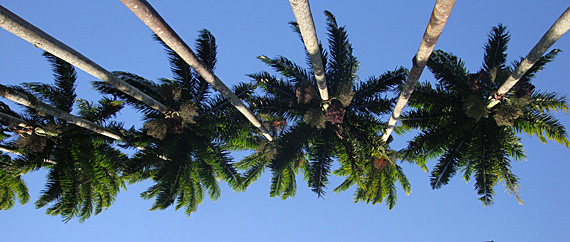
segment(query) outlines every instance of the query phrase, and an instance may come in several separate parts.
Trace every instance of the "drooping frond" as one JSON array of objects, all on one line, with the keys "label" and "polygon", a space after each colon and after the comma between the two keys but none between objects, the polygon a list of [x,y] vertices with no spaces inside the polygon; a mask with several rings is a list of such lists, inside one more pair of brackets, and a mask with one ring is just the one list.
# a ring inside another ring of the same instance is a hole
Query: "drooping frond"
[{"label": "drooping frond", "polygon": [[528,108],[532,110],[540,111],[542,113],[546,113],[554,111],[556,112],[561,111],[568,113],[570,107],[567,100],[566,96],[558,93],[545,91],[542,92],[538,91],[534,91],[529,99]]},{"label": "drooping frond", "polygon": [[206,29],[199,30],[199,36],[196,40],[196,48],[198,56],[211,71],[214,71],[217,60],[217,45],[214,37],[211,32]]},{"label": "drooping frond", "polygon": [[316,142],[312,142],[312,146],[310,149],[309,156],[311,161],[308,166],[309,176],[308,180],[309,186],[312,191],[316,193],[318,197],[325,198],[325,190],[328,184],[328,178],[330,174],[330,170],[332,165],[332,159],[330,155],[332,148],[331,138],[326,137],[326,135],[332,135],[326,130],[320,130],[321,133],[317,136]]},{"label": "drooping frond", "polygon": [[28,189],[25,182],[22,178],[19,170],[21,169],[17,165],[9,156],[4,154],[0,154],[0,210],[8,210],[14,207],[16,203],[22,204],[26,204],[30,198]]},{"label": "drooping frond", "polygon": [[38,83],[31,83],[27,86],[37,93],[38,93],[48,100],[54,106],[66,112],[71,112],[76,97],[75,90],[75,82],[77,78],[77,74],[74,67],[70,64],[47,52],[42,53],[50,63],[52,67],[54,79],[54,85],[50,85]]},{"label": "drooping frond", "polygon": [[438,164],[434,168],[431,173],[430,184],[433,189],[439,189],[444,185],[448,184],[449,180],[453,177],[458,169],[458,164],[461,159],[464,158],[462,154],[463,152],[462,148],[463,148],[464,141],[460,140],[462,141],[455,142],[447,149],[438,161]]},{"label": "drooping frond", "polygon": [[532,136],[536,135],[543,143],[547,143],[547,140],[553,140],[559,143],[564,145],[565,147],[570,148],[570,143],[568,139],[568,134],[563,124],[559,120],[552,116],[548,114],[540,113],[536,111],[532,110],[533,111],[528,111],[518,118],[514,122],[513,128],[518,132],[524,132]]}]

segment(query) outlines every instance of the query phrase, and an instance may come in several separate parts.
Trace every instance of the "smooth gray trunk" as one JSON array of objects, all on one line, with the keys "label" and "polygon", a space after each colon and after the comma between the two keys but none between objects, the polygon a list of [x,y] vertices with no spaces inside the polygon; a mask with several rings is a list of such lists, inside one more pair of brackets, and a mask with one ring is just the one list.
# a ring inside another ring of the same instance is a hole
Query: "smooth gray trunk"
[{"label": "smooth gray trunk", "polygon": [[304,42],[305,46],[310,58],[321,98],[324,101],[328,101],[329,97],[325,74],[325,69],[322,60],[321,52],[318,41],[313,19],[308,0],[289,0],[292,10],[294,14]]},{"label": "smooth gray trunk", "polygon": [[414,58],[414,62],[404,87],[401,93],[391,116],[388,123],[388,126],[382,137],[385,143],[387,141],[393,129],[403,110],[410,98],[417,83],[438,40],[443,30],[455,3],[455,0],[438,0],[435,5],[429,22],[424,34],[423,38],[417,53]]},{"label": "smooth gray trunk", "polygon": [[72,115],[61,110],[46,104],[36,99],[6,87],[6,86],[0,84],[0,96],[23,105],[37,110],[41,112],[61,119],[67,121],[67,122],[87,129],[97,133],[114,139],[120,141],[124,141],[124,138],[118,133],[96,124],[88,120]]},{"label": "smooth gray trunk", "polygon": [[502,86],[500,87],[487,107],[489,109],[498,104],[502,98],[522,77],[543,55],[556,41],[570,29],[570,6],[557,20],[542,37],[525,58],[510,75]]},{"label": "smooth gray trunk", "polygon": [[160,37],[163,42],[176,53],[200,75],[217,91],[241,112],[254,126],[258,128],[269,141],[274,140],[261,123],[236,95],[210,70],[201,62],[190,48],[177,34],[148,2],[143,0],[121,0],[124,4],[156,34]]},{"label": "smooth gray trunk", "polygon": [[[8,147],[7,147],[0,145],[0,151],[8,153],[11,153],[17,155],[23,155],[20,152],[13,150]],[[53,164],[53,165],[57,164],[56,162],[48,159],[44,159],[43,161],[47,163]]]},{"label": "smooth gray trunk", "polygon": [[150,107],[164,113],[168,112],[169,108],[122,80],[92,61],[70,47],[59,41],[23,19],[1,6],[0,7],[0,26],[15,35],[31,43],[36,47],[40,48],[69,63],[86,72],[108,83],[119,90],[144,103]]}]

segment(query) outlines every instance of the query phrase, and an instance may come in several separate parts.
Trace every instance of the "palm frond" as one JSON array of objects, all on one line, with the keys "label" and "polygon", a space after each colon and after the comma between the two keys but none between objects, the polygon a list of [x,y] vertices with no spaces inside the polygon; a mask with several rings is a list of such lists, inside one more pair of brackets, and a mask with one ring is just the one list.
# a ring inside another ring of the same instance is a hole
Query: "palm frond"
[{"label": "palm frond", "polygon": [[[161,101],[162,97],[160,94],[160,85],[153,82],[137,75],[131,73],[125,72],[119,72],[115,71],[117,72],[113,72],[114,75],[136,88],[155,99]],[[99,81],[95,81],[91,83],[95,89],[104,94],[112,95],[112,96],[124,101],[128,104],[133,106],[137,109],[147,114],[150,113],[156,113],[156,110],[149,107],[141,102],[122,92],[110,85],[105,82]]]},{"label": "palm frond", "polygon": [[441,50],[434,50],[427,62],[427,66],[434,75],[437,80],[447,89],[452,90],[459,92],[466,90],[468,90],[467,82],[464,80],[468,80],[468,72],[463,61],[457,57],[449,53],[447,53]]},{"label": "palm frond", "polygon": [[329,39],[329,49],[330,59],[327,66],[327,82],[330,93],[338,93],[341,86],[354,86],[356,79],[356,72],[359,68],[359,64],[356,58],[352,54],[352,46],[349,42],[348,35],[344,27],[339,27],[334,16],[328,11],[324,11],[327,18],[327,27]]},{"label": "palm frond", "polygon": [[521,116],[517,119],[514,122],[513,128],[518,132],[524,132],[532,136],[536,135],[543,143],[547,143],[547,140],[553,140],[559,143],[564,145],[565,147],[570,148],[570,142],[568,139],[568,134],[563,124],[559,120],[552,116],[548,114],[541,113],[536,111],[527,111]]},{"label": "palm frond", "polygon": [[258,56],[258,58],[265,63],[273,68],[282,75],[286,77],[291,79],[291,81],[296,82],[306,81],[312,83],[313,83],[312,78],[308,72],[303,68],[297,65],[293,62],[284,57],[280,56],[276,58],[272,59],[265,56]]},{"label": "palm frond", "polygon": [[483,61],[483,69],[492,76],[497,74],[498,71],[506,68],[506,62],[507,54],[506,54],[508,43],[510,40],[510,35],[505,26],[500,24],[497,26],[492,28],[492,29],[488,36],[489,38],[487,42],[484,46],[485,51]]}]

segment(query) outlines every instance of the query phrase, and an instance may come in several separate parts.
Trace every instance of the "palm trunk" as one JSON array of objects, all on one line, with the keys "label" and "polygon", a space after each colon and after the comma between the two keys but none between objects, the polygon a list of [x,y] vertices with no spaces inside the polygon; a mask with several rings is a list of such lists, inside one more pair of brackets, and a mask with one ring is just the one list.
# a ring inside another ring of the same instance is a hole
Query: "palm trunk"
[{"label": "palm trunk", "polygon": [[264,127],[248,108],[244,104],[218,77],[201,62],[190,48],[177,34],[148,2],[144,0],[121,0],[131,11],[157,34],[167,46],[168,46],[183,59],[187,63],[201,76],[217,91],[233,105],[255,126],[256,126],[269,141],[273,140],[271,136]]},{"label": "palm trunk", "polygon": [[154,99],[120,79],[78,52],[44,32],[8,10],[0,5],[0,26],[8,31],[21,38],[65,61],[94,76],[108,83],[119,90],[127,94],[144,103],[150,107],[164,113],[169,112],[168,108]]},{"label": "palm trunk", "polygon": [[322,101],[328,101],[329,97],[328,92],[325,74],[325,69],[322,61],[321,50],[320,50],[316,32],[310,7],[308,0],[289,0],[292,9],[299,27],[305,46],[310,58]]},{"label": "palm trunk", "polygon": [[34,98],[33,98],[0,84],[0,96],[10,100],[26,106],[37,110],[44,113],[61,119],[73,124],[87,129],[97,133],[114,139],[120,141],[124,141],[124,138],[120,134],[103,127],[92,122],[70,114],[65,112],[61,110],[48,105]]},{"label": "palm trunk", "polygon": [[[0,145],[0,151],[17,155],[23,155],[20,152],[13,150],[8,147],[6,147],[2,145]],[[44,159],[43,161],[47,163],[53,164],[53,165],[57,164],[56,162],[48,159]]]},{"label": "palm trunk", "polygon": [[428,59],[432,52],[446,24],[456,0],[437,0],[435,5],[429,22],[423,37],[418,51],[413,60],[413,65],[406,82],[391,116],[386,130],[382,137],[383,141],[387,141],[394,127],[409,99],[427,63]]},{"label": "palm trunk", "polygon": [[4,113],[0,112],[0,121],[5,123],[11,126],[24,128],[29,127],[24,120],[21,119]]},{"label": "palm trunk", "polygon": [[570,6],[557,20],[542,37],[525,58],[517,67],[494,95],[487,108],[490,109],[499,103],[502,98],[543,55],[556,41],[570,29]]}]

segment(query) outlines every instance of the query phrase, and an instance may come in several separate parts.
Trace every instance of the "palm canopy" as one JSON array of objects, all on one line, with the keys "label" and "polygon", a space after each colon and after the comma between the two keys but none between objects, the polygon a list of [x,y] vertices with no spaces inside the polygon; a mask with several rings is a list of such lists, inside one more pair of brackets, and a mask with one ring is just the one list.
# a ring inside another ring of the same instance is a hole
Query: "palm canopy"
[{"label": "palm canopy", "polygon": [[[352,48],[344,27],[339,27],[332,13],[325,11],[329,35],[329,50],[321,54],[326,70],[327,87],[332,98],[323,102],[319,98],[317,91],[317,84],[311,68],[305,69],[284,57],[270,58],[263,56],[258,57],[280,74],[282,78],[263,72],[250,75],[263,88],[263,95],[253,97],[250,102],[252,109],[259,113],[274,134],[279,136],[274,142],[261,145],[256,152],[238,163],[238,168],[246,170],[242,189],[259,177],[266,167],[272,170],[271,196],[280,196],[284,199],[295,194],[296,188],[296,174],[302,170],[310,188],[320,197],[324,197],[334,159],[338,159],[341,165],[334,173],[348,178],[334,191],[343,191],[356,184],[355,201],[361,201],[380,203],[387,197],[387,204],[390,208],[394,206],[396,198],[395,180],[399,181],[405,191],[409,193],[409,183],[401,169],[395,162],[379,134],[385,127],[384,123],[379,121],[381,116],[390,112],[394,100],[387,97],[386,92],[395,88],[405,80],[407,72],[403,67],[360,82],[357,75],[359,63],[352,53]],[[299,34],[297,23],[292,23],[293,29]]]},{"label": "palm canopy", "polygon": [[426,64],[437,80],[437,84],[422,83],[416,90],[410,103],[414,110],[405,114],[403,125],[408,128],[416,128],[421,130],[417,136],[412,139],[404,150],[405,159],[416,162],[424,168],[428,159],[437,158],[438,162],[431,173],[431,185],[435,190],[448,183],[458,170],[463,171],[463,178],[468,181],[475,177],[475,188],[485,206],[493,203],[494,187],[500,181],[504,181],[506,189],[518,197],[519,178],[511,172],[511,160],[519,160],[525,158],[523,147],[517,134],[523,132],[538,137],[542,141],[553,140],[570,148],[568,135],[564,126],[551,115],[552,111],[568,111],[568,104],[565,97],[557,93],[537,90],[531,83],[536,74],[543,69],[546,64],[553,60],[559,50],[555,49],[541,58],[506,95],[506,100],[488,111],[487,104],[495,91],[500,87],[517,65],[518,61],[508,66],[506,51],[510,36],[503,24],[491,29],[488,41],[485,45],[485,50],[482,68],[477,73],[470,73],[460,58],[440,50],[434,52]]},{"label": "palm canopy", "polygon": [[[117,76],[169,107],[174,112],[164,114],[150,108],[143,103],[122,93],[103,82],[95,82],[95,87],[103,93],[115,95],[144,113],[144,127],[140,131],[135,131],[131,141],[137,146],[145,148],[135,154],[126,167],[125,175],[130,182],[136,182],[147,179],[152,179],[155,183],[140,195],[146,199],[156,198],[151,210],[164,209],[176,203],[176,209],[184,207],[188,215],[195,211],[206,193],[213,199],[219,199],[220,189],[217,179],[224,181],[236,189],[241,180],[239,174],[233,166],[229,151],[233,147],[251,146],[248,139],[243,138],[243,134],[250,134],[254,129],[247,121],[230,103],[220,95],[214,95],[209,84],[178,55],[155,36],[164,46],[169,57],[173,79],[160,79],[160,84],[148,80],[134,74],[123,72],[114,72]],[[211,70],[215,70],[217,48],[214,36],[208,30],[202,30],[196,42],[198,57]],[[253,90],[253,86],[243,84],[235,87],[233,91],[241,98],[246,98]]]},{"label": "palm canopy", "polygon": [[[39,169],[48,169],[47,184],[36,204],[37,209],[49,205],[46,213],[52,215],[61,215],[66,222],[76,217],[81,221],[108,208],[113,202],[120,189],[124,185],[120,176],[120,168],[126,161],[126,156],[111,146],[114,140],[96,133],[68,123],[57,118],[48,116],[28,107],[25,115],[21,115],[26,122],[41,127],[44,132],[40,132],[36,129],[26,131],[12,127],[20,136],[14,141],[7,140],[7,145],[14,148],[21,156],[4,165],[8,164],[13,171],[17,171],[16,175]],[[70,114],[76,102],[75,86],[76,76],[75,69],[71,65],[45,51],[44,55],[52,65],[55,79],[55,84],[31,83],[26,83],[21,87],[11,87],[30,96],[34,96],[37,100],[49,103],[54,107]],[[103,99],[97,104],[78,99],[79,115],[83,118],[111,129],[121,128],[119,124],[106,121],[112,117],[123,107],[122,102],[109,99]]]}]

